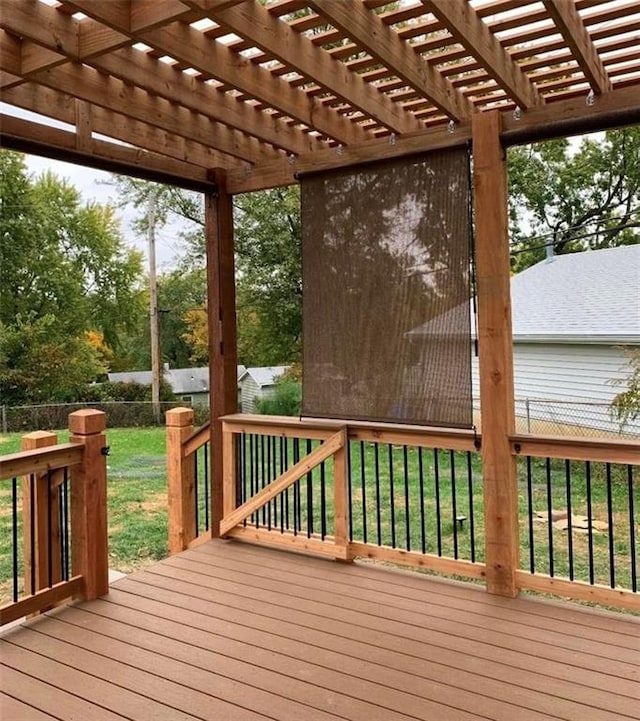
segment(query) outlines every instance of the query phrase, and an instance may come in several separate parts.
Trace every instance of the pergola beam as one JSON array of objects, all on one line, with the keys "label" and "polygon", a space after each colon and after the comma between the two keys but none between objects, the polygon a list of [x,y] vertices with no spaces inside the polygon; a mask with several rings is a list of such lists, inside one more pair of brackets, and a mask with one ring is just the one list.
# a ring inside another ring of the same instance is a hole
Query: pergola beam
[{"label": "pergola beam", "polygon": [[[110,27],[127,35],[132,42],[143,42],[210,77],[236,88],[329,137],[347,143],[365,139],[372,135],[347,119],[339,116],[312,98],[301,96],[300,91],[292,87],[283,79],[273,76],[269,71],[254,64],[248,59],[240,58],[230,49],[183,23],[175,23],[147,31],[131,32],[126,25]],[[103,15],[104,3],[96,3],[91,0],[76,0],[66,3],[103,23],[108,21]]]},{"label": "pergola beam", "polygon": [[212,186],[207,170],[183,161],[172,159],[164,155],[115,144],[91,138],[89,145],[79,148],[76,134],[71,132],[59,129],[7,115],[0,115],[0,146],[30,153],[43,154],[49,157],[69,162],[73,162],[103,170],[129,174],[160,182],[164,182],[195,190],[203,191]]},{"label": "pergola beam", "polygon": [[595,93],[602,93],[611,91],[612,87],[610,79],[585,26],[574,4],[561,0],[543,0],[546,9],[566,42]]},{"label": "pergola beam", "polygon": [[332,0],[311,0],[308,4],[324,16],[334,25],[365,49],[369,54],[395,73],[408,84],[429,98],[435,106],[451,118],[458,121],[469,120],[474,110],[470,102],[465,98],[433,67],[426,62],[372,11],[368,9],[362,4],[348,5]]},{"label": "pergola beam", "polygon": [[[295,154],[310,152],[323,147],[324,143],[299,129],[287,127],[280,121],[194,78],[184,74],[147,54],[128,47],[123,47],[107,54],[82,59],[97,69],[173,102],[177,101],[183,106],[210,118]],[[93,27],[97,21],[91,20],[79,22],[41,3],[35,2],[26,13],[22,4],[5,21],[5,25],[13,34],[22,38],[22,76],[29,75],[37,81],[36,73],[59,65],[70,59],[54,51],[57,46],[55,37],[69,37],[80,31],[79,46],[83,45],[83,29],[88,21]],[[28,45],[28,50],[35,49],[36,59],[28,61],[25,54]],[[8,37],[14,42],[20,42],[12,36]],[[42,27],[48,28],[48,32],[42,33]],[[127,45],[132,42],[127,36]],[[7,0],[13,4],[17,0]]]},{"label": "pergola beam", "polygon": [[[101,107],[91,106],[92,131],[110,137],[140,149],[152,151],[171,159],[189,162],[204,168],[223,167],[243,169],[251,168],[250,164],[243,164],[190,140],[172,134]],[[3,100],[9,104],[72,125],[76,123],[75,98],[59,91],[28,82],[3,91]]]},{"label": "pergola beam", "polygon": [[358,74],[341,71],[341,62],[332,58],[321,48],[315,46],[310,40],[294,30],[257,3],[252,2],[214,13],[216,20],[225,27],[255,44],[284,63],[295,66],[302,75],[310,78],[366,115],[374,118],[381,124],[398,133],[405,133],[419,130],[422,124],[404,112],[391,99],[363,80]]},{"label": "pergola beam", "polygon": [[422,0],[423,5],[444,24],[455,40],[464,46],[470,55],[474,56],[495,80],[516,102],[523,109],[533,107],[542,103],[542,99],[533,85],[481,19],[466,0]]}]

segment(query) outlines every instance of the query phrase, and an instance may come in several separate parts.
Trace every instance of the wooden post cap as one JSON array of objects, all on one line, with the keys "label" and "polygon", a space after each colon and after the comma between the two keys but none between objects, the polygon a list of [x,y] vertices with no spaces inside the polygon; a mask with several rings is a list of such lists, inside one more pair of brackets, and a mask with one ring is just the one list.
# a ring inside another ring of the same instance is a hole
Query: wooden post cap
[{"label": "wooden post cap", "polygon": [[100,433],[106,429],[106,414],[102,411],[94,409],[83,409],[74,412],[69,415],[69,429],[71,433],[81,435],[90,435]]},{"label": "wooden post cap", "polygon": [[22,441],[30,443],[35,447],[39,447],[45,445],[56,443],[57,437],[54,432],[40,430],[31,432],[22,436]]},{"label": "wooden post cap", "polygon": [[168,410],[165,415],[166,417],[166,425],[170,427],[181,427],[193,425],[194,417],[194,411],[190,408],[179,407]]}]

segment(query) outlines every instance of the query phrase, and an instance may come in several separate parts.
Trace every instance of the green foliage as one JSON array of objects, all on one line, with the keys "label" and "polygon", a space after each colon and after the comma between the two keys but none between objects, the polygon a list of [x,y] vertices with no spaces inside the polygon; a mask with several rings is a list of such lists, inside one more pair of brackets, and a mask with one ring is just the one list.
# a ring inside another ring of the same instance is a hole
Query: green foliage
[{"label": "green foliage", "polygon": [[627,367],[629,372],[627,378],[618,380],[611,381],[611,384],[617,386],[624,385],[626,388],[615,396],[611,404],[611,414],[615,418],[622,428],[630,422],[634,421],[640,417],[640,350],[628,348],[624,349],[628,359]]},{"label": "green foliage", "polygon": [[516,252],[512,258],[513,269],[517,272],[545,258],[545,244],[551,243],[555,254],[610,247],[640,242],[640,127],[607,131],[604,139],[584,138],[574,153],[568,139],[556,140],[510,149],[508,157],[510,201],[510,230]]},{"label": "green foliage", "polygon": [[299,416],[301,408],[301,382],[290,379],[284,375],[276,380],[274,395],[266,398],[256,399],[256,408],[258,413],[268,415],[276,415]]},{"label": "green foliage", "polygon": [[120,234],[113,209],[92,203],[82,205],[79,192],[66,181],[47,173],[35,179],[28,175],[23,157],[16,153],[0,150],[0,232],[1,244],[0,274],[0,394],[6,403],[62,401],[75,394],[79,385],[105,372],[100,353],[87,334],[97,330],[108,346],[117,346],[122,333],[132,329],[141,306],[140,276],[141,256],[126,248]]}]

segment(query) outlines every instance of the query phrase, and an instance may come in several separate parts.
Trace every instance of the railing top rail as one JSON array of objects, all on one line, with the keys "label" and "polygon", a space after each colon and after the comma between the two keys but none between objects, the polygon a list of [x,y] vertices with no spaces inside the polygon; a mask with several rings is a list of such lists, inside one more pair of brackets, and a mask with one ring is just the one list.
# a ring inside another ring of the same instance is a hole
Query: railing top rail
[{"label": "railing top rail", "polygon": [[75,465],[82,463],[83,445],[76,443],[66,443],[53,446],[0,456],[0,481],[32,473],[39,473]]},{"label": "railing top rail", "polygon": [[511,451],[516,455],[541,456],[560,459],[631,464],[640,465],[640,442],[631,440],[605,439],[598,439],[568,436],[549,436],[522,434],[510,435]]},{"label": "railing top rail", "polygon": [[232,414],[221,418],[226,429],[236,432],[262,433],[272,435],[285,435],[293,437],[325,439],[337,431],[346,427],[350,439],[393,443],[411,445],[427,445],[431,447],[450,448],[456,450],[473,450],[480,444],[480,435],[471,430],[421,426],[415,425],[351,420],[298,418],[289,416],[272,416],[256,414]]}]

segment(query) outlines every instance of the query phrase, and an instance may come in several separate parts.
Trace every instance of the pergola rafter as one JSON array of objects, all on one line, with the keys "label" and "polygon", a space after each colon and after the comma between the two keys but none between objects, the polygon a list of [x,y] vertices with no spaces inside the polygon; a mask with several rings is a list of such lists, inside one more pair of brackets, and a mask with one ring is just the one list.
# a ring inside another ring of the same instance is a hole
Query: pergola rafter
[{"label": "pergola rafter", "polygon": [[[100,3],[89,0],[4,0],[0,23],[0,90],[6,103],[78,126],[74,148],[91,161],[89,138],[94,132],[134,146],[137,153],[132,170],[143,167],[147,151],[207,172],[222,168],[235,192],[294,182],[297,170],[376,158],[385,147],[384,155],[454,143],[471,136],[471,120],[479,111],[501,110],[506,128],[514,108],[520,108],[521,137],[550,136],[555,128],[579,130],[613,126],[636,117],[640,109],[624,90],[640,87],[640,57],[632,34],[640,27],[638,3],[603,0],[548,0],[534,5],[514,0],[425,0],[385,10],[382,0],[273,0],[265,5],[254,0],[116,0]],[[29,137],[42,136],[31,123],[12,139],[7,124],[2,130],[4,141],[24,144]],[[77,98],[83,111],[70,113],[65,97]],[[596,103],[580,109],[590,90],[596,92]],[[68,152],[67,136],[56,153]],[[95,164],[104,162],[104,147]]]}]

